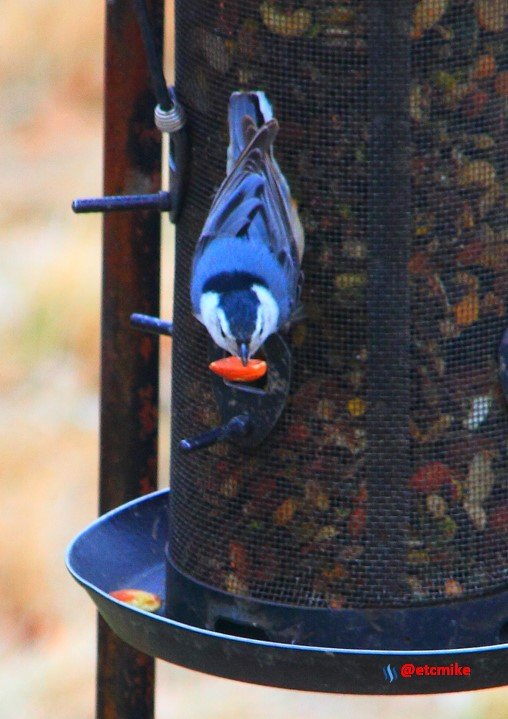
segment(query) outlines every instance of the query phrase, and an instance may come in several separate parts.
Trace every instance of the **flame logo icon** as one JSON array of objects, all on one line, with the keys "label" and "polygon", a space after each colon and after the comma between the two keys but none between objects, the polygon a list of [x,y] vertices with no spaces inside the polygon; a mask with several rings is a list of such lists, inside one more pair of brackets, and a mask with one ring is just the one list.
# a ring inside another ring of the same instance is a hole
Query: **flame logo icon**
[{"label": "flame logo icon", "polygon": [[390,664],[387,664],[383,669],[383,673],[385,677],[386,681],[388,681],[391,683],[398,678],[398,676],[397,671],[395,667],[392,668]]}]

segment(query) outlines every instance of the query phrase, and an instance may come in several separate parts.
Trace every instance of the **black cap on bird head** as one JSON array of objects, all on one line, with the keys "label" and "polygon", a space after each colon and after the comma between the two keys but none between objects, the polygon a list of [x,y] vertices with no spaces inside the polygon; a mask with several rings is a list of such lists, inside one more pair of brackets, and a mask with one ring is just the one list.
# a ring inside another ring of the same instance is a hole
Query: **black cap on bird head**
[{"label": "black cap on bird head", "polygon": [[242,365],[246,366],[249,358],[249,347],[251,339],[256,327],[258,317],[259,299],[255,292],[251,289],[239,289],[222,293],[219,302],[219,306],[223,311],[226,319],[228,323],[231,335],[236,339],[238,350],[238,355],[242,361]]}]

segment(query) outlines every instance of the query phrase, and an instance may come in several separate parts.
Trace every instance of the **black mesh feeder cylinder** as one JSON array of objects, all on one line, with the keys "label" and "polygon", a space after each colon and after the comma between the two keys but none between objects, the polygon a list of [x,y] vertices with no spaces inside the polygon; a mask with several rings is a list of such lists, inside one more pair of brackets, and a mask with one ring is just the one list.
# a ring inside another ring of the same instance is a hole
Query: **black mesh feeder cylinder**
[{"label": "black mesh feeder cylinder", "polygon": [[[502,386],[507,387],[508,265],[505,184],[507,89],[506,0],[176,0],[176,94],[186,113],[191,150],[189,184],[177,225],[173,341],[171,492],[158,492],[104,516],[75,542],[70,555],[71,570],[92,595],[107,622],[137,649],[188,667],[231,678],[298,689],[367,693],[419,693],[468,690],[504,684],[508,670],[508,408]],[[303,305],[306,318],[266,342],[267,380],[249,392],[212,376],[206,366],[218,353],[190,311],[189,284],[192,256],[212,200],[226,170],[228,100],[236,90],[264,90],[280,124],[274,153],[291,187],[305,231]],[[107,592],[119,586],[141,587],[164,595],[163,611],[157,617],[113,601]],[[101,574],[105,543],[117,558]]]},{"label": "black mesh feeder cylinder", "polygon": [[[209,629],[276,642],[369,649],[446,649],[499,643],[506,631],[508,562],[507,408],[498,379],[498,348],[507,319],[506,217],[503,196],[507,73],[503,2],[450,0],[278,3],[254,0],[186,0],[176,4],[178,96],[186,108],[192,133],[192,181],[178,228],[174,327],[173,434],[167,597],[169,617]],[[304,303],[307,319],[293,327],[288,338],[293,360],[291,388],[283,414],[261,445],[249,447],[230,441],[187,454],[176,449],[179,439],[220,422],[207,372],[207,345],[203,328],[190,317],[188,290],[190,261],[213,194],[225,173],[228,97],[237,89],[263,89],[271,100],[281,128],[274,151],[296,198],[306,233]]]}]

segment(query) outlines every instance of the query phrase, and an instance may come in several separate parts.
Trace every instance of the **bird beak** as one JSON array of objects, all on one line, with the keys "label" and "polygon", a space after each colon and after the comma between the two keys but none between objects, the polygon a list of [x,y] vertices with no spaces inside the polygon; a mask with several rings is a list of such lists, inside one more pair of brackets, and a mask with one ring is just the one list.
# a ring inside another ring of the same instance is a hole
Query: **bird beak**
[{"label": "bird beak", "polygon": [[239,344],[239,353],[241,361],[243,366],[247,366],[248,365],[249,355],[249,348],[247,343],[243,342],[242,342],[240,343]]}]

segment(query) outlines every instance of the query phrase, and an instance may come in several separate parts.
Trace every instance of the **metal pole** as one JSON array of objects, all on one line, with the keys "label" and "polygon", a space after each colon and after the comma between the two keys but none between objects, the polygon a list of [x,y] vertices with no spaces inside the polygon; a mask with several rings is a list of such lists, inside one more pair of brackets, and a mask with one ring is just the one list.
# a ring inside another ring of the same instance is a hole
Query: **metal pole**
[{"label": "metal pole", "polygon": [[[129,323],[130,315],[136,312],[159,316],[160,235],[160,212],[151,211],[109,213],[103,217],[102,359],[101,364],[100,514],[156,488],[157,467],[158,337],[134,332]],[[150,80],[143,46],[132,3],[127,0],[108,0],[106,7],[104,176],[105,195],[156,193],[160,188],[161,142],[153,123],[154,97],[150,88]],[[97,719],[152,719],[154,707],[154,660],[131,648],[115,636],[103,621],[98,619]],[[164,0],[151,0],[149,5],[156,42],[162,48]]]}]

